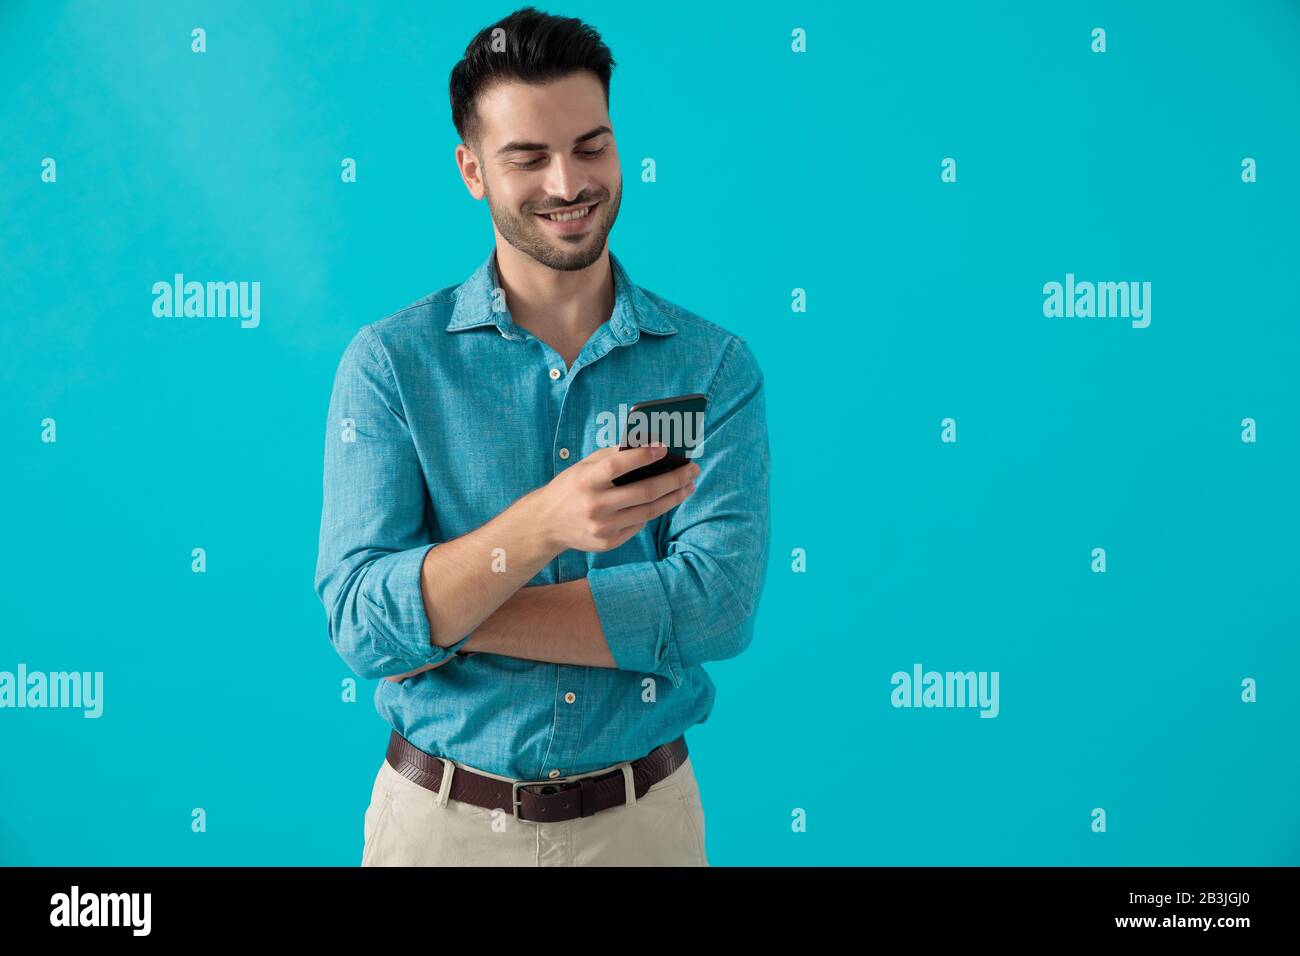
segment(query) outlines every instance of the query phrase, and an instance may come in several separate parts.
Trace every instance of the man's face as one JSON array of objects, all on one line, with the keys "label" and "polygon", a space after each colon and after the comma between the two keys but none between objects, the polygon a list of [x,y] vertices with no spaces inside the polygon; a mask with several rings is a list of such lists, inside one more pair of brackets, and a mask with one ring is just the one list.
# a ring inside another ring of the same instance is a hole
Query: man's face
[{"label": "man's face", "polygon": [[[602,87],[595,75],[585,71],[539,86],[512,81],[496,83],[478,97],[476,106],[480,123],[479,172],[491,215],[499,234],[513,247],[550,268],[565,271],[584,269],[601,257],[621,202],[621,170]],[[561,210],[584,215],[571,221],[555,221],[544,215]]]}]

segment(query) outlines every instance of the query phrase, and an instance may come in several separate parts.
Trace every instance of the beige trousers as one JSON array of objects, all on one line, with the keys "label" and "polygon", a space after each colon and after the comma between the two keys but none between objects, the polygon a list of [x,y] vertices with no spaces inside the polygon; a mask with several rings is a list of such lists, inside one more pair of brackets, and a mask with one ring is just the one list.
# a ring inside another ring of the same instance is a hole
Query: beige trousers
[{"label": "beige trousers", "polygon": [[[449,799],[450,777],[460,767],[485,772],[444,759],[444,776],[437,794],[400,775],[386,760],[381,762],[365,817],[361,866],[708,866],[705,850],[705,821],[698,787],[689,756],[674,772],[656,783],[636,800],[628,762],[552,781],[574,780],[623,768],[630,802],[588,816],[560,822],[539,823],[515,819],[509,807],[490,809]],[[502,781],[511,778],[486,774]]]}]

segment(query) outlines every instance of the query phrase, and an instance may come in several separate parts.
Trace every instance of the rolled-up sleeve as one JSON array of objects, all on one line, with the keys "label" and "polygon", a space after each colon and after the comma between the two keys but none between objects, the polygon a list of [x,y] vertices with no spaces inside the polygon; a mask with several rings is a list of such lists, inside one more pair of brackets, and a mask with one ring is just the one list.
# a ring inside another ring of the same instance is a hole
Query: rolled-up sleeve
[{"label": "rolled-up sleeve", "polygon": [[762,373],[750,348],[741,338],[731,338],[708,393],[703,451],[696,460],[701,469],[695,493],[666,516],[666,539],[661,560],[637,562],[588,570],[588,582],[610,651],[619,669],[661,674],[680,687],[687,669],[702,662],[735,657],[750,645],[767,566],[770,532],[768,484],[770,467]]},{"label": "rolled-up sleeve", "polygon": [[421,590],[421,572],[426,553],[432,546],[426,512],[427,488],[397,392],[391,368],[373,330],[366,325],[351,340],[338,366],[329,407],[324,456],[323,500],[315,588],[326,612],[330,640],[347,665],[361,678],[388,677],[442,661],[454,653],[469,636],[446,648],[433,644]]}]

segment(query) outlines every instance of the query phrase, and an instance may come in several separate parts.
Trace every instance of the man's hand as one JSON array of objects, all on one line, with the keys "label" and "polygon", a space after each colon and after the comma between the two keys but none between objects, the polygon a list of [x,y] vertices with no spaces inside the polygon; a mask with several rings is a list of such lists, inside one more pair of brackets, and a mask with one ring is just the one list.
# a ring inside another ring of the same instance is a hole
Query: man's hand
[{"label": "man's hand", "polygon": [[591,552],[604,552],[618,547],[644,528],[645,524],[684,501],[695,490],[694,479],[700,472],[699,466],[692,463],[669,472],[622,486],[611,484],[614,478],[662,458],[668,451],[662,444],[627,449],[611,446],[600,449],[560,473],[546,485],[529,494],[528,503],[550,548],[558,554],[567,549]]}]

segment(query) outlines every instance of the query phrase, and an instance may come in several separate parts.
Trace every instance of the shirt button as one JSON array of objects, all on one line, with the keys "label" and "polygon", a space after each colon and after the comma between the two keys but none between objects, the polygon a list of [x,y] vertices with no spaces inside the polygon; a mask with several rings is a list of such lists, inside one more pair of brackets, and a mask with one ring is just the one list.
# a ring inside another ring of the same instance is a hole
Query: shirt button
[{"label": "shirt button", "polygon": [[549,773],[549,777],[552,778],[558,777],[560,774],[560,769],[554,769]]},{"label": "shirt button", "polygon": [[551,380],[558,380],[561,376],[561,371],[557,368],[551,368],[549,373]]},{"label": "shirt button", "polygon": [[561,459],[566,460],[569,458],[570,454],[569,450],[566,448],[560,448],[558,454]]},{"label": "shirt button", "polygon": [[571,704],[575,702],[576,696],[573,692],[569,692],[565,694],[564,699],[567,703]]}]

